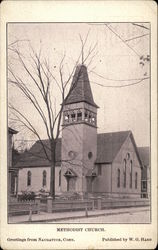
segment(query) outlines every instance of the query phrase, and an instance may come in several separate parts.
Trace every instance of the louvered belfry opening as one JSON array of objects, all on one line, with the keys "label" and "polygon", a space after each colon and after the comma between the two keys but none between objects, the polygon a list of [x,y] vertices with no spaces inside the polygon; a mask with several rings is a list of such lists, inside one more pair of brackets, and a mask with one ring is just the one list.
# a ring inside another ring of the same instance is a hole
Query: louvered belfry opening
[{"label": "louvered belfry opening", "polygon": [[[75,123],[85,123],[95,127],[97,126],[97,120],[96,111],[94,111],[94,110],[99,107],[95,104],[92,93],[89,79],[86,66],[84,65],[78,65],[76,68],[75,74],[74,74],[70,90],[64,103],[65,106],[70,106],[68,105],[74,104],[74,105],[78,103],[87,104],[85,105],[81,105],[81,107],[77,107],[66,109],[63,113],[63,125],[69,125]],[[93,107],[93,111],[91,108],[89,107]]]}]

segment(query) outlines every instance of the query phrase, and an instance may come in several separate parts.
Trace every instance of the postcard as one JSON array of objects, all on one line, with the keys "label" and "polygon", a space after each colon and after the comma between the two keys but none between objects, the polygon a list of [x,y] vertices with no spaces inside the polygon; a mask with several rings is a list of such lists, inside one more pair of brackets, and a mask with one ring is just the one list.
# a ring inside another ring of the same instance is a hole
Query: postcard
[{"label": "postcard", "polygon": [[2,1],[1,7],[1,141],[1,249],[155,249],[157,244],[157,119],[157,86],[156,82],[157,62],[157,7],[155,1]]}]

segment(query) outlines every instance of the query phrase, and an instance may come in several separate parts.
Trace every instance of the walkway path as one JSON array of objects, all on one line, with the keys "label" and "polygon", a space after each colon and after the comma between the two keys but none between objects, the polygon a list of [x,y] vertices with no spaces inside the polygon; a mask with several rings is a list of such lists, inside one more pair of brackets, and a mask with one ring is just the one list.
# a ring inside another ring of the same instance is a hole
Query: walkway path
[{"label": "walkway path", "polygon": [[102,210],[98,210],[88,211],[86,214],[86,211],[79,211],[65,212],[61,212],[49,213],[41,212],[38,214],[33,214],[30,222],[29,219],[29,215],[25,215],[13,216],[9,217],[8,222],[9,223],[42,223],[53,222],[59,221],[61,222],[68,219],[83,218],[88,216],[89,217],[94,217],[101,216],[105,215],[106,216],[110,215],[123,214],[135,212],[149,211],[150,207],[146,206],[147,207],[140,207],[122,208],[110,209]]}]

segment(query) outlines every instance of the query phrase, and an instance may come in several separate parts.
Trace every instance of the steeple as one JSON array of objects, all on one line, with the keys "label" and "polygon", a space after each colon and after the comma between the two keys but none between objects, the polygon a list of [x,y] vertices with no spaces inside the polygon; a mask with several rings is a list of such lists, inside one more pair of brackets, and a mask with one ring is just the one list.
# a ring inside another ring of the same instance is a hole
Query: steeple
[{"label": "steeple", "polygon": [[61,187],[63,191],[76,191],[81,193],[81,196],[85,192],[90,189],[87,181],[90,177],[86,177],[88,170],[92,170],[94,163],[96,159],[97,145],[97,110],[98,106],[94,102],[89,80],[86,66],[82,64],[77,66],[75,72],[69,93],[64,103],[63,110],[63,123],[62,125],[64,129],[62,131],[62,159],[67,160],[66,162],[62,161],[62,166],[61,175],[64,176],[64,179]]},{"label": "steeple", "polygon": [[91,89],[88,75],[86,66],[84,65],[78,65],[76,68],[75,74],[74,75],[69,93],[66,99],[64,104],[71,104],[75,103],[84,102],[89,104],[97,108],[98,108],[93,99],[93,97]]}]

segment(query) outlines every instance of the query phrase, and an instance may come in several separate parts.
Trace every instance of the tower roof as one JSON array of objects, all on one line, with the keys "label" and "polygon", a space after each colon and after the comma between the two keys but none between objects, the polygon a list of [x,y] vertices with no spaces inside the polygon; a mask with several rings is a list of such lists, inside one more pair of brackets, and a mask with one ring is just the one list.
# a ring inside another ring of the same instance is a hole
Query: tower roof
[{"label": "tower roof", "polygon": [[74,74],[70,90],[65,100],[65,103],[63,104],[69,104],[81,102],[85,102],[93,106],[98,108],[93,99],[93,97],[92,93],[88,76],[87,69],[85,65],[78,65],[76,68],[75,74]]}]

